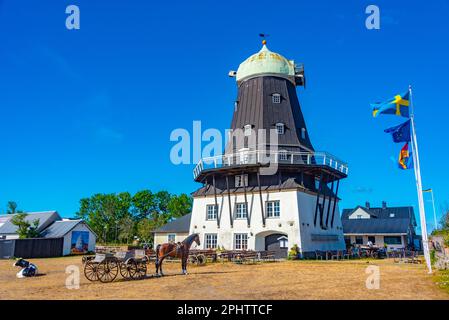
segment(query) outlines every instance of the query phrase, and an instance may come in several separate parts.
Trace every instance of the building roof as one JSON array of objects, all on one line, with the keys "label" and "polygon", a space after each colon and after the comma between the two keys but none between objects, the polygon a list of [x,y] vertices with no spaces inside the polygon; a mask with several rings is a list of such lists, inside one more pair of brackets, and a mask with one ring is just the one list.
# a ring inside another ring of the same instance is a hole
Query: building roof
[{"label": "building roof", "polygon": [[6,215],[4,216],[0,216],[0,227],[7,221],[10,219],[10,215]]},{"label": "building roof", "polygon": [[[55,221],[62,219],[56,211],[46,211],[44,212],[28,212],[25,220],[30,223],[33,223],[34,220],[39,219],[39,222],[37,230],[39,233]],[[12,223],[11,218],[16,215],[9,215],[10,218],[2,225],[0,227],[0,234],[15,234],[17,231],[17,226]]]},{"label": "building roof", "polygon": [[344,234],[408,234],[410,226],[410,219],[373,219],[350,219],[342,220]]},{"label": "building roof", "polygon": [[239,66],[236,76],[236,80],[238,81],[254,76],[264,74],[276,74],[288,76],[295,76],[295,66],[294,61],[288,60],[280,54],[270,51],[265,44],[264,44],[260,51],[252,55],[243,62]]},{"label": "building roof", "polygon": [[177,233],[187,233],[189,232],[191,216],[191,213],[188,214],[183,216],[176,219],[153,231],[155,233],[166,233],[170,232]]},{"label": "building roof", "polygon": [[41,232],[41,236],[45,238],[58,238],[63,237],[79,224],[84,222],[82,221],[84,220],[64,220],[60,221],[56,221],[51,225],[43,231]]},{"label": "building roof", "polygon": [[[413,207],[377,207],[373,208],[373,207],[368,208],[366,207],[358,206],[353,209],[344,209],[342,213],[342,219],[343,230],[345,234],[406,234],[417,225],[414,214]],[[357,209],[361,209],[370,215],[370,219],[348,219]]]},{"label": "building roof", "polygon": [[414,227],[417,225],[413,207],[409,206],[397,207],[387,207],[389,206],[381,207],[372,207],[368,208],[366,207],[358,206],[353,209],[344,209],[342,212],[342,220],[348,220],[348,217],[355,211],[360,208],[369,214],[372,218],[393,220],[396,219],[410,219]]},{"label": "building roof", "polygon": [[[261,185],[261,191],[264,192],[272,191],[289,190],[300,190],[305,192],[308,189],[294,178],[290,177],[283,181],[281,184],[275,183],[268,185]],[[209,184],[201,187],[192,193],[191,192],[192,197],[196,197],[214,195],[216,192],[217,196],[228,194],[227,193],[227,189],[223,189],[216,187],[214,193],[214,186]],[[329,196],[335,197],[335,193],[331,189],[325,185],[323,191],[322,189],[322,194],[324,194],[328,197]],[[244,193],[245,189],[244,187],[238,187],[236,188],[230,188],[229,191],[231,194]],[[246,189],[246,193],[259,192],[258,186],[247,186]]]}]

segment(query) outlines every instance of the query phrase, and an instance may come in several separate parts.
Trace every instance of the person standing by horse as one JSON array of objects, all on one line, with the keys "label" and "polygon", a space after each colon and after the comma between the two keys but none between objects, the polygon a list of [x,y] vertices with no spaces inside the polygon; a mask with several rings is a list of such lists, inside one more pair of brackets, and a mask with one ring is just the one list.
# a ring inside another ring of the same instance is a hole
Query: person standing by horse
[{"label": "person standing by horse", "polygon": [[197,245],[200,245],[200,240],[198,234],[195,233],[190,235],[185,239],[181,242],[175,243],[169,243],[159,244],[156,248],[156,259],[155,263],[156,269],[156,275],[159,275],[159,269],[160,271],[160,275],[163,276],[162,265],[164,259],[168,257],[175,258],[180,258],[182,266],[182,273],[187,276],[187,264],[190,248],[193,242],[196,242]]}]

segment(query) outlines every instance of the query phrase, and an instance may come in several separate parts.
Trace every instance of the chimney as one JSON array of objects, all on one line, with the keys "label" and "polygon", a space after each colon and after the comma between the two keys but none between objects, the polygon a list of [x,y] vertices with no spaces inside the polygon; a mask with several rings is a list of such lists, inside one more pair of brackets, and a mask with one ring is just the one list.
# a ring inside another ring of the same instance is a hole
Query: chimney
[{"label": "chimney", "polygon": [[382,201],[382,209],[386,209],[387,208],[387,204],[386,201]]},{"label": "chimney", "polygon": [[370,209],[370,202],[367,201],[365,204],[365,207],[368,209]]}]

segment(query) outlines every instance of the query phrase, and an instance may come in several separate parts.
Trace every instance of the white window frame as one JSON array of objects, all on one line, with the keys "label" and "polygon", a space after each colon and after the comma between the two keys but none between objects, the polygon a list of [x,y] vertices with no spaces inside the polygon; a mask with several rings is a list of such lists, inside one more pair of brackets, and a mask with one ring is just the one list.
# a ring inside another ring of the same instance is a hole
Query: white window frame
[{"label": "white window frame", "polygon": [[234,236],[234,246],[235,250],[247,250],[248,248],[248,234],[246,233],[235,233]]},{"label": "white window frame", "polygon": [[218,215],[218,205],[212,204],[210,205],[206,205],[206,220],[210,221],[212,220],[216,220]]},{"label": "white window frame", "polygon": [[218,237],[217,233],[206,233],[204,236],[204,248],[207,249],[216,249],[217,247],[218,241]]},{"label": "white window frame", "polygon": [[283,236],[279,238],[278,237],[280,249],[288,249],[289,245],[288,247],[288,238],[285,236]]},{"label": "white window frame", "polygon": [[248,215],[248,206],[246,202],[235,203],[235,216],[234,214],[235,219],[247,219]]},{"label": "white window frame", "polygon": [[285,132],[285,124],[283,123],[276,123],[275,128],[276,126],[276,131],[278,135],[283,135]]},{"label": "white window frame", "polygon": [[250,124],[248,124],[244,126],[244,136],[250,136],[252,134],[252,130],[253,126]]},{"label": "white window frame", "polygon": [[[171,233],[167,235],[168,242],[171,243],[176,243],[176,233]],[[172,240],[169,238],[173,238]]]},{"label": "white window frame", "polygon": [[278,159],[281,161],[287,161],[288,159],[288,154],[287,150],[280,150],[278,154]]},{"label": "white window frame", "polygon": [[235,186],[236,188],[241,187],[247,187],[248,185],[248,174],[243,174],[241,175],[236,175],[235,178]]},{"label": "white window frame", "polygon": [[280,104],[281,102],[281,95],[279,93],[276,93],[272,94],[272,103],[275,104]]},{"label": "white window frame", "polygon": [[267,218],[280,218],[281,213],[280,210],[280,200],[269,200],[271,201],[266,201],[266,205],[265,206],[266,210],[266,214]]}]

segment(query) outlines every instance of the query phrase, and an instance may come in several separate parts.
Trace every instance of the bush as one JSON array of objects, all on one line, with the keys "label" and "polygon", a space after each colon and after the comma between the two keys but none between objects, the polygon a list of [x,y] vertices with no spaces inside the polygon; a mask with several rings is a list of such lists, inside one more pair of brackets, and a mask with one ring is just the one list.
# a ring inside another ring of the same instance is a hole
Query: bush
[{"label": "bush", "polygon": [[297,245],[296,244],[294,245],[293,246],[288,253],[288,260],[294,260],[298,259],[299,251],[299,249]]}]

